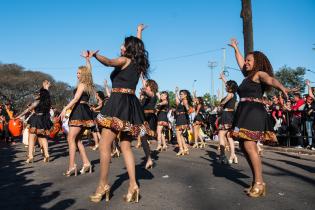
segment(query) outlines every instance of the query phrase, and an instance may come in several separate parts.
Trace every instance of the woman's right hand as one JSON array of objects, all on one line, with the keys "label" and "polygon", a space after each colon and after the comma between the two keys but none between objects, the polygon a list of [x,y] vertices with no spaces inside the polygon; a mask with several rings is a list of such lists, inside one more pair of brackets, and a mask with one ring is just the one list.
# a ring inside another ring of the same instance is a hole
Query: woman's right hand
[{"label": "woman's right hand", "polygon": [[60,119],[63,120],[65,118],[66,112],[67,111],[63,110],[62,111],[59,116]]},{"label": "woman's right hand", "polygon": [[236,39],[234,38],[233,37],[230,41],[230,45],[229,43],[228,45],[235,49],[239,48],[238,47],[238,43]]}]

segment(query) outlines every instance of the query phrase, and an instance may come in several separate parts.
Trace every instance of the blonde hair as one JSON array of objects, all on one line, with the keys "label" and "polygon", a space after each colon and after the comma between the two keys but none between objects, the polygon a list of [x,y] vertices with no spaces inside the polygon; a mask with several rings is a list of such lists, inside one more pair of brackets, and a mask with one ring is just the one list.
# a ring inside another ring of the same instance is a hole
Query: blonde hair
[{"label": "blonde hair", "polygon": [[94,87],[92,74],[91,69],[86,66],[79,66],[78,69],[79,70],[81,75],[80,78],[79,83],[81,83],[85,85],[85,91],[90,95],[94,95],[95,89]]}]

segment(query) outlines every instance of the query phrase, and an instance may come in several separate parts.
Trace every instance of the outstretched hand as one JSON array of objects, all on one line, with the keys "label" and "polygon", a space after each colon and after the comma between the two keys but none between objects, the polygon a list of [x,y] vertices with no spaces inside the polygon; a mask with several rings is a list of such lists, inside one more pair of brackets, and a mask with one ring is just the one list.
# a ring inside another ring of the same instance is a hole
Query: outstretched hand
[{"label": "outstretched hand", "polygon": [[81,53],[81,56],[87,59],[89,59],[95,56],[99,51],[99,50],[94,51],[88,50],[84,51]]},{"label": "outstretched hand", "polygon": [[233,37],[230,41],[230,45],[229,43],[228,45],[235,49],[238,47],[238,41],[234,38]]},{"label": "outstretched hand", "polygon": [[225,77],[223,70],[220,74],[219,79],[223,80]]}]

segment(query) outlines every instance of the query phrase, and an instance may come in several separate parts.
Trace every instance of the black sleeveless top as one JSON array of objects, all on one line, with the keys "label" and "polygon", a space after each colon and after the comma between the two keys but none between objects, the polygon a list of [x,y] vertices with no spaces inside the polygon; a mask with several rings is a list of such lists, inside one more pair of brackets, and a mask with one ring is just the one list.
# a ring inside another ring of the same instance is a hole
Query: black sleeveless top
[{"label": "black sleeveless top", "polygon": [[[77,103],[80,103],[81,101],[84,102],[89,102],[90,95],[85,91],[84,90],[80,98]],[[74,89],[73,93],[75,96],[75,94],[77,90],[77,89],[78,88]]]},{"label": "black sleeveless top", "polygon": [[176,112],[183,112],[187,113],[187,110],[185,106],[181,103],[179,103],[176,108]]},{"label": "black sleeveless top", "polygon": [[112,88],[126,88],[135,90],[139,79],[140,74],[137,70],[135,64],[131,61],[129,65],[124,69],[123,70],[120,68],[115,68],[112,72],[110,76],[112,83]]},{"label": "black sleeveless top", "polygon": [[158,99],[157,96],[153,96],[153,97],[146,96],[143,103],[143,109],[146,110],[155,110],[155,107]]},{"label": "black sleeveless top", "polygon": [[169,106],[169,104],[164,104],[166,105],[160,105],[157,107],[159,111],[161,111],[168,112]]},{"label": "black sleeveless top", "polygon": [[238,88],[237,93],[238,93],[240,98],[252,97],[253,98],[262,98],[265,91],[264,84],[260,83],[257,83],[253,81],[249,78],[245,78],[242,82],[240,86]]},{"label": "black sleeveless top", "polygon": [[223,108],[234,109],[235,108],[236,100],[236,95],[234,94],[233,98],[231,98],[228,102],[224,104]]},{"label": "black sleeveless top", "polygon": [[39,103],[34,109],[35,113],[45,113],[45,114],[49,113],[51,107],[51,103],[50,94],[48,90],[41,88],[40,91],[40,96]]}]

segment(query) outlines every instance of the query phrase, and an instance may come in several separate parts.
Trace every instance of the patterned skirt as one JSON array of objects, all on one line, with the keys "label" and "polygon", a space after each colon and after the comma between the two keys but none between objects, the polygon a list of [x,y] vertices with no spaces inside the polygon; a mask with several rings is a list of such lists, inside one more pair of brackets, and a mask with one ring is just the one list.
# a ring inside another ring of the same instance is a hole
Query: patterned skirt
[{"label": "patterned skirt", "polygon": [[164,111],[160,111],[158,114],[158,118],[157,116],[158,120],[157,118],[158,124],[160,126],[167,127],[169,126],[167,114],[169,112]]},{"label": "patterned skirt", "polygon": [[50,119],[50,114],[48,113],[34,113],[29,119],[27,123],[28,124],[27,126],[29,129],[29,133],[38,135],[49,136],[52,128],[53,124]]},{"label": "patterned skirt", "polygon": [[277,138],[273,130],[272,123],[263,104],[259,102],[252,102],[246,101],[244,102],[240,102],[235,113],[233,122],[233,126],[234,130],[232,132],[232,137],[241,140],[260,141],[263,143],[269,143],[273,144],[277,143]]},{"label": "patterned skirt", "polygon": [[176,117],[175,122],[176,126],[176,130],[180,131],[184,131],[188,129],[189,129],[189,118],[188,114],[182,113],[184,114],[177,114]]},{"label": "patterned skirt", "polygon": [[90,128],[94,128],[95,126],[95,122],[93,118],[93,113],[88,105],[88,104],[83,103],[79,103],[75,105],[69,117],[69,126],[75,127]]},{"label": "patterned skirt", "polygon": [[137,97],[133,94],[122,93],[112,92],[111,96],[105,105],[102,109],[96,120],[99,126],[103,128],[108,128],[115,132],[123,132],[130,136],[134,138],[138,137],[139,135],[143,136],[148,133],[149,127],[147,123],[145,123],[145,118],[143,110],[139,101]]},{"label": "patterned skirt", "polygon": [[235,115],[234,111],[223,111],[221,117],[219,118],[218,125],[219,123],[218,127],[220,127],[217,129],[222,130],[227,130],[231,129],[233,123],[234,113]]}]

